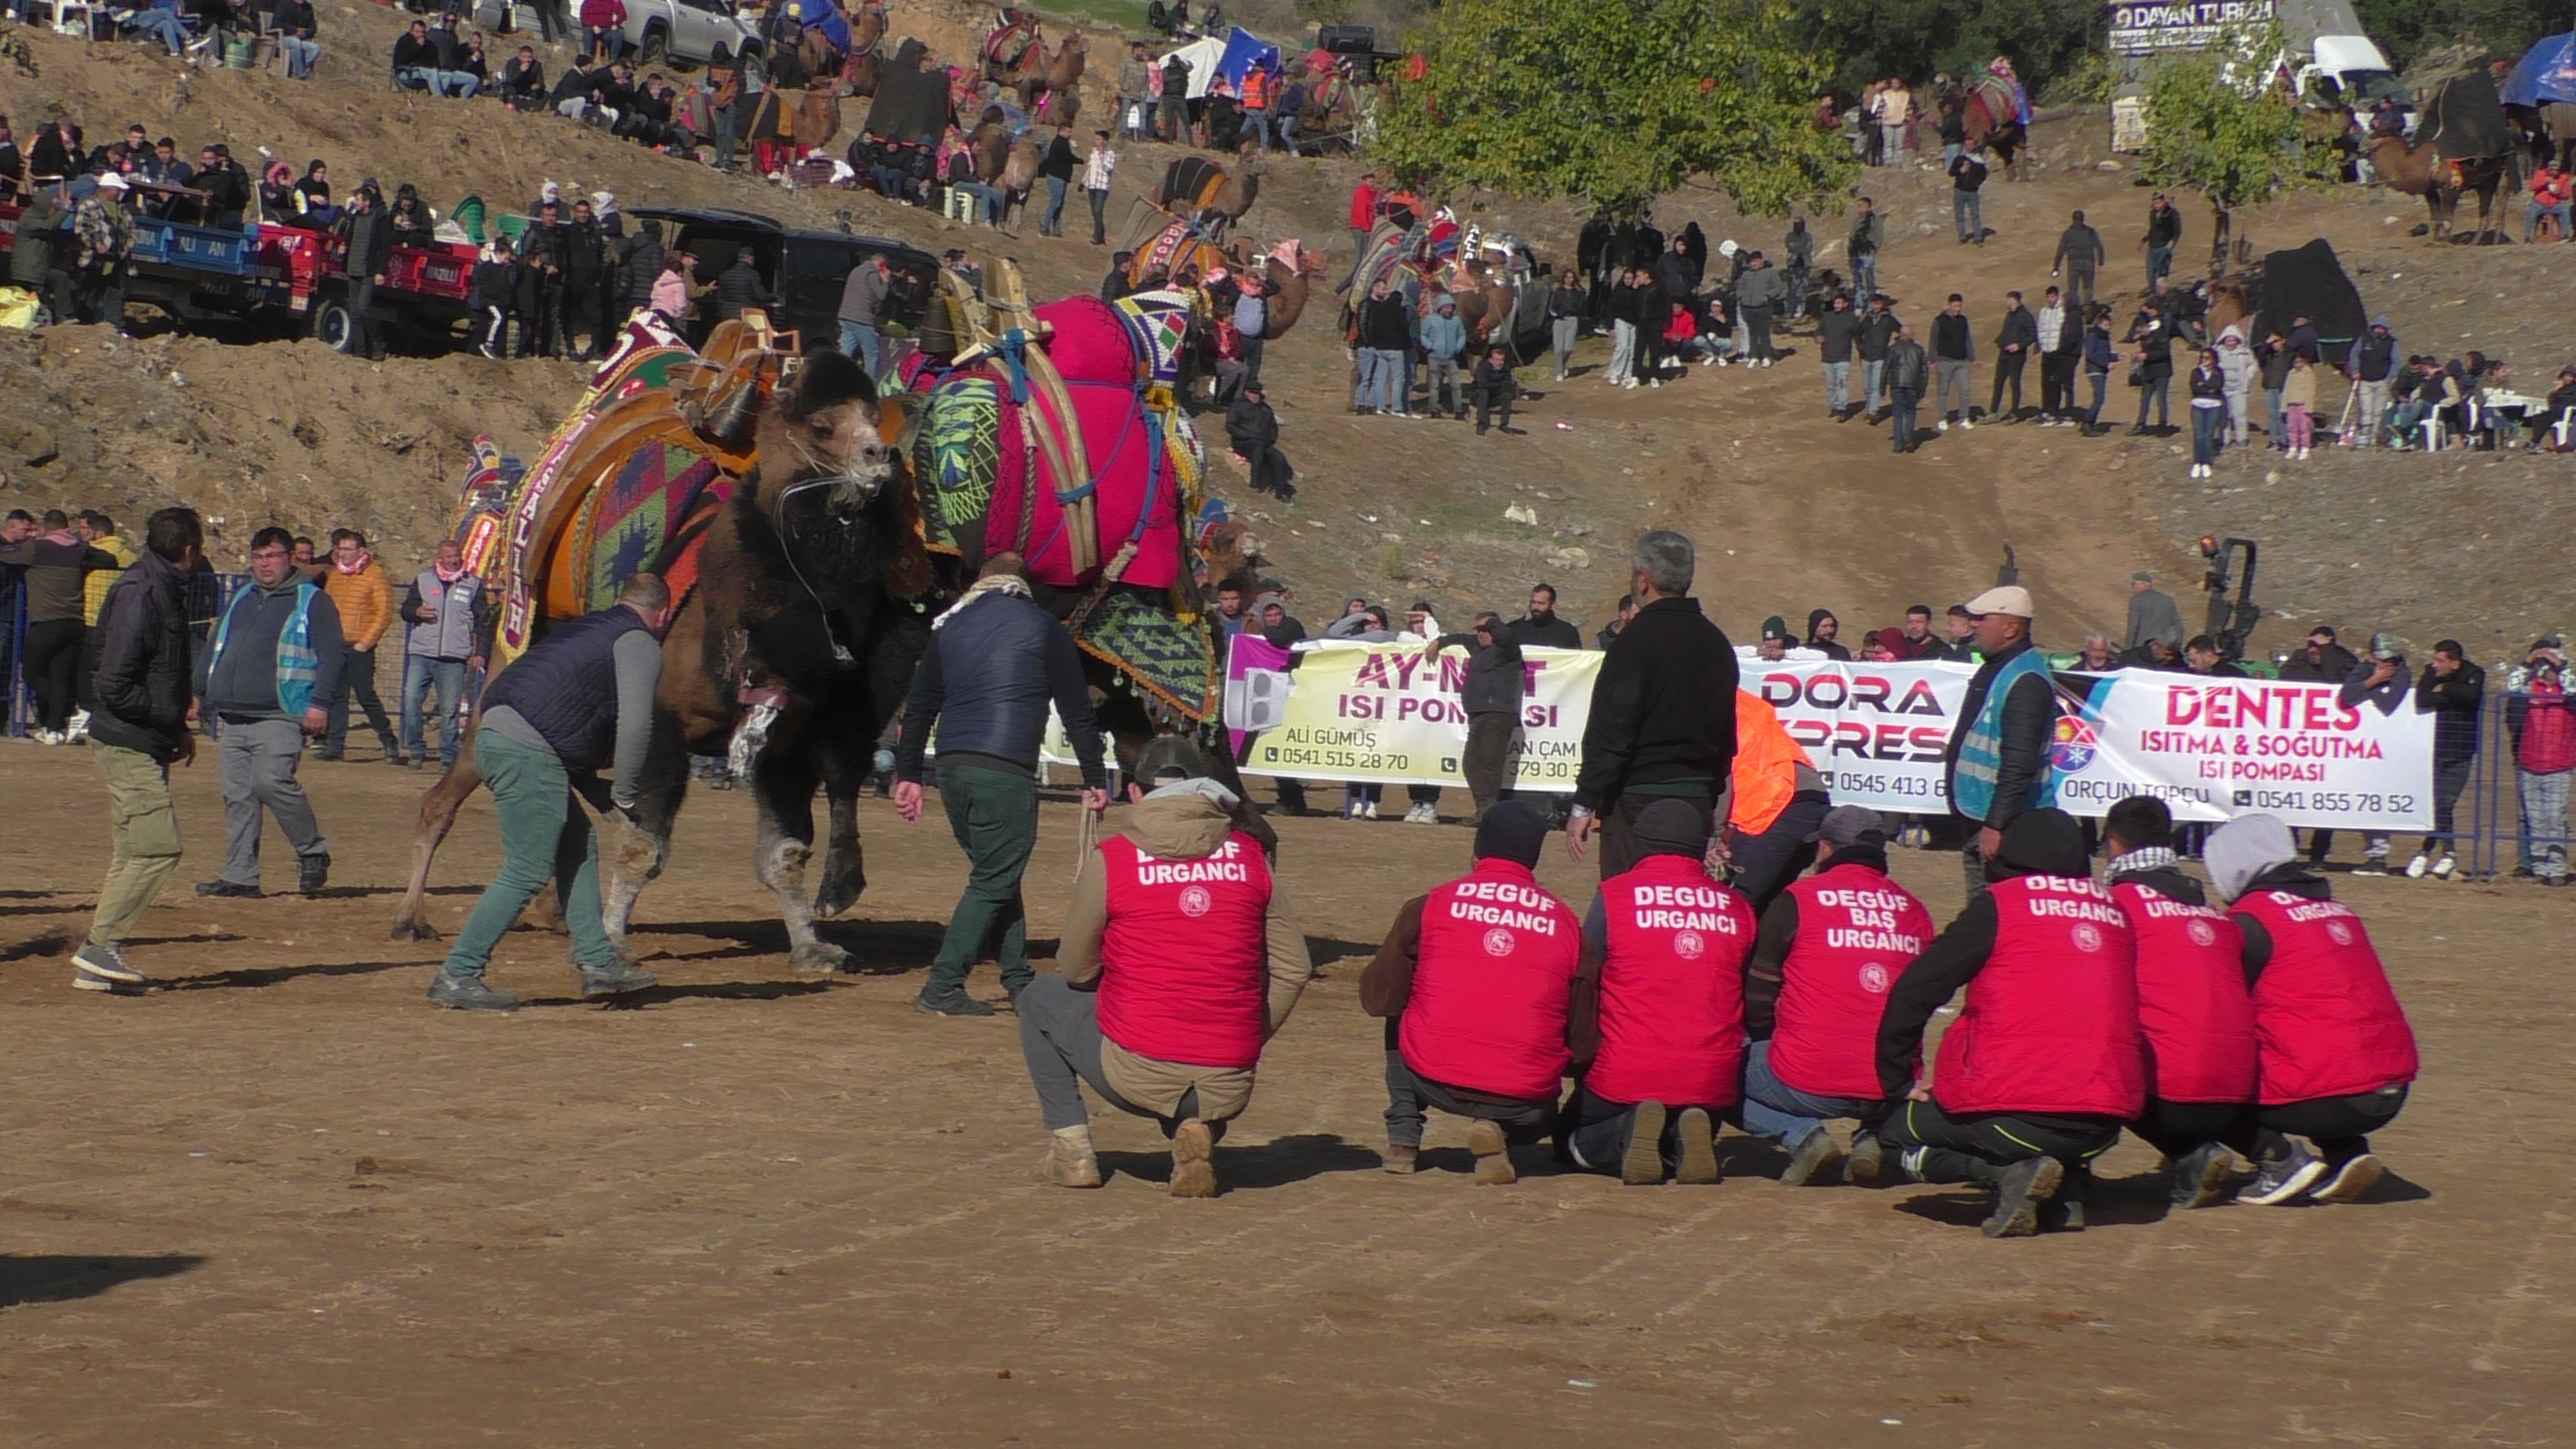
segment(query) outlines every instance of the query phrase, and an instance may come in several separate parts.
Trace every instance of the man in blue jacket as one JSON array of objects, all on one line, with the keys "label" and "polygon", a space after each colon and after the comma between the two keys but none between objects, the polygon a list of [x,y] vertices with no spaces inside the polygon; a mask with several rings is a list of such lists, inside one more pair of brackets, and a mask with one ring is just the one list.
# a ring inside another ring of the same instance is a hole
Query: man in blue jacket
[{"label": "man in blue jacket", "polygon": [[272,525],[254,534],[250,554],[252,582],[236,591],[214,631],[203,700],[219,721],[221,784],[226,806],[227,856],[219,876],[196,886],[199,896],[257,898],[261,895],[259,853],[263,811],[273,815],[297,854],[299,893],[313,897],[327,882],[331,854],[297,774],[307,739],[321,734],[329,721],[322,703],[338,689],[346,655],[337,608],[327,594],[292,564],[292,534]]},{"label": "man in blue jacket", "polygon": [[1034,974],[1027,956],[1021,881],[1034,845],[1037,824],[1036,769],[1052,702],[1081,763],[1084,807],[1097,816],[1109,803],[1103,749],[1077,649],[1067,629],[1032,598],[1025,561],[1015,552],[988,557],[964,598],[934,621],[932,644],[918,667],[905,712],[896,765],[895,806],[906,821],[917,823],[924,809],[923,760],[934,722],[940,731],[937,781],[953,835],[970,860],[970,876],[915,1006],[926,1014],[990,1017],[995,1008],[964,991],[971,966],[989,954],[997,959],[1004,987],[1014,1001]]}]

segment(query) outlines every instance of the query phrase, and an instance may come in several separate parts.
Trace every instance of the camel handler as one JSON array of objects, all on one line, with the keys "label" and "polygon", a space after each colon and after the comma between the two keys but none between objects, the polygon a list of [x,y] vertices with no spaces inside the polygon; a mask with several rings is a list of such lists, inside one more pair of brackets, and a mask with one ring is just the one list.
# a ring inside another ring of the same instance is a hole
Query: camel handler
[{"label": "camel handler", "polygon": [[[1995,1190],[1998,1202],[1982,1228],[1988,1237],[2029,1237],[2043,1225],[2081,1227],[2080,1198],[2054,1201],[2062,1183],[2116,1143],[2122,1124],[2137,1119],[2145,1101],[2144,1050],[2139,1027],[2133,930],[2111,894],[2092,880],[2080,828],[2064,811],[2046,807],[2017,815],[1986,864],[1989,884],[1898,978],[1880,1022],[1877,1055],[1880,1086],[1887,1097],[1908,1097],[1878,1133],[1911,1182],[1981,1184]],[[1940,1044],[1931,1086],[1914,1084],[1924,1031],[1934,1012],[1964,988],[1965,1002]]]},{"label": "camel handler", "polygon": [[1583,926],[1587,955],[1599,960],[1598,1049],[1588,1064],[1577,1062],[1579,1082],[1558,1135],[1566,1157],[1585,1169],[1617,1172],[1624,1184],[1713,1184],[1719,1180],[1714,1121],[1742,1100],[1744,963],[1754,944],[1756,918],[1744,896],[1708,876],[1704,817],[1681,799],[1648,803],[1632,827],[1641,859],[1630,870],[1604,881]]},{"label": "camel handler", "polygon": [[1504,800],[1489,809],[1477,828],[1471,874],[1404,903],[1359,984],[1360,1006],[1370,1016],[1386,1019],[1387,1172],[1415,1172],[1428,1107],[1471,1119],[1468,1140],[1478,1184],[1509,1184],[1518,1179],[1507,1149],[1543,1139],[1558,1120],[1561,1083],[1573,1061],[1595,1054],[1599,960],[1582,942],[1578,920],[1559,898],[1536,883],[1533,872],[1548,833],[1545,812],[1525,800]]},{"label": "camel handler", "polygon": [[924,754],[935,722],[941,734],[936,776],[951,831],[970,861],[970,876],[914,1006],[934,1016],[994,1016],[993,1006],[965,992],[972,965],[989,955],[996,958],[1005,992],[1015,1001],[1034,974],[1028,959],[1021,883],[1038,832],[1036,770],[1052,701],[1081,764],[1084,808],[1097,817],[1109,804],[1103,746],[1077,649],[1067,628],[1033,599],[1024,558],[1008,550],[989,557],[962,598],[932,622],[933,636],[913,679],[897,753],[894,801],[903,820],[917,824],[924,810]]},{"label": "camel handler", "polygon": [[[518,997],[489,988],[483,975],[496,944],[547,881],[554,880],[584,998],[615,996],[652,987],[654,976],[620,962],[602,924],[596,833],[583,800],[625,815],[634,809],[652,732],[654,699],[661,671],[661,642],[674,614],[671,592],[659,575],[634,574],[610,608],[558,625],[493,680],[484,692],[472,745],[477,768],[494,796],[504,852],[502,867],[480,897],[427,993],[442,1008],[506,1012],[516,1008]],[[613,767],[603,798],[596,771]]]},{"label": "camel handler", "polygon": [[2004,831],[2022,812],[2054,806],[2055,786],[2049,759],[2057,711],[2050,667],[2030,636],[2034,607],[2028,590],[2008,585],[1987,590],[1963,605],[1973,629],[1973,645],[1983,660],[1968,686],[1946,755],[1947,791],[1953,812],[1965,822],[1969,837],[1961,850],[1966,887],[1972,897],[1986,886],[1985,862],[2000,848]]},{"label": "camel handler", "polygon": [[1845,1179],[1855,1185],[1876,1186],[1882,1159],[1876,1128],[1892,1108],[1877,1070],[1877,1033],[1895,980],[1936,934],[1928,908],[1888,875],[1886,822],[1866,806],[1844,805],[1829,810],[1817,830],[1818,863],[1813,874],[1790,883],[1762,914],[1744,985],[1747,1048],[1741,1123],[1748,1132],[1780,1144],[1792,1155],[1779,1181],[1789,1187],[1822,1181],[1844,1154],[1824,1124],[1835,1117],[1858,1120]]},{"label": "camel handler", "polygon": [[1057,971],[1036,976],[1019,995],[1021,1043],[1052,1141],[1040,1175],[1061,1187],[1097,1187],[1102,1181],[1078,1084],[1085,1080],[1113,1108],[1156,1119],[1172,1143],[1171,1196],[1215,1197],[1214,1145],[1250,1101],[1262,1046],[1285,1024],[1312,972],[1306,945],[1259,842],[1233,818],[1244,802],[1173,752],[1158,759],[1152,745],[1138,772],[1155,782],[1150,791],[1131,781],[1132,803],[1118,832],[1100,841],[1078,870],[1059,947]]}]

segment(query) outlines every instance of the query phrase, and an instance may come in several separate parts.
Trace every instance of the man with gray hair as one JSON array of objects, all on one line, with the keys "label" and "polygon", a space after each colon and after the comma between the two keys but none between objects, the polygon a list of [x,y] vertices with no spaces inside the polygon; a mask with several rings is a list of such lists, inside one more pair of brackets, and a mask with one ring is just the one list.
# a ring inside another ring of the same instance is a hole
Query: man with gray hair
[{"label": "man with gray hair", "polygon": [[2142,570],[2132,574],[2127,630],[2126,649],[2138,650],[2152,640],[2161,640],[2179,648],[2189,636],[2185,630],[2179,607],[2172,597],[2155,588],[2152,573]]},{"label": "man with gray hair", "polygon": [[1632,593],[1640,607],[1612,643],[1595,678],[1568,828],[1569,852],[1579,861],[1591,836],[1599,830],[1603,878],[1622,874],[1637,863],[1632,827],[1638,813],[1658,799],[1683,799],[1706,821],[1735,758],[1738,668],[1733,644],[1689,594],[1695,573],[1695,550],[1689,538],[1670,530],[1653,530],[1639,537],[1632,559]]}]

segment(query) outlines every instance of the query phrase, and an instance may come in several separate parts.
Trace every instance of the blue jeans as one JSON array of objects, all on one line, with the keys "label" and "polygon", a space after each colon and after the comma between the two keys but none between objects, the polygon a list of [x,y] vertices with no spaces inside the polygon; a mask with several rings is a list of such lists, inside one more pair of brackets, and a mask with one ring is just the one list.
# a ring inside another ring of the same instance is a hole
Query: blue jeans
[{"label": "blue jeans", "polygon": [[613,965],[617,958],[604,930],[598,881],[596,836],[587,809],[571,790],[569,775],[558,757],[485,730],[475,735],[475,761],[495,800],[504,851],[503,865],[478,900],[444,962],[444,973],[455,976],[481,976],[497,943],[540,889],[553,880],[572,943],[574,964],[593,969]]},{"label": "blue jeans", "polygon": [[1360,354],[1360,406],[1395,412],[1406,411],[1407,399],[1404,384],[1404,359],[1401,353],[1392,349],[1362,348]]},{"label": "blue jeans", "polygon": [[1900,448],[1910,446],[1917,432],[1917,414],[1920,398],[1919,391],[1899,388],[1892,390],[1893,443]]},{"label": "blue jeans", "polygon": [[2106,400],[2109,372],[2088,370],[2087,375],[2093,396],[2084,421],[2088,427],[2097,425]]},{"label": "blue jeans", "polygon": [[1953,196],[1954,224],[1959,240],[1965,242],[1980,240],[1982,236],[1981,192],[1954,189]]},{"label": "blue jeans", "polygon": [[1876,293],[1875,257],[1873,253],[1865,256],[1853,256],[1851,260],[1854,294],[1857,304],[1865,304],[1868,297]]},{"label": "blue jeans", "polygon": [[2203,407],[2195,405],[2189,409],[2192,417],[2194,444],[2194,463],[2204,465],[2213,463],[2224,444],[2226,435],[2227,413],[2223,407]]},{"label": "blue jeans", "polygon": [[139,37],[158,37],[174,57],[184,54],[187,41],[185,28],[176,12],[155,8],[138,11],[125,24]]},{"label": "blue jeans", "polygon": [[839,322],[839,346],[844,355],[862,362],[872,377],[880,371],[881,336],[876,326],[844,319]]},{"label": "blue jeans", "polygon": [[1837,1118],[1854,1118],[1867,1125],[1885,1114],[1885,1101],[1814,1096],[1782,1083],[1767,1064],[1771,1040],[1750,1043],[1743,1068],[1745,1095],[1741,1107],[1741,1121],[1745,1131],[1793,1149],[1822,1128],[1825,1121]]},{"label": "blue jeans", "polygon": [[1296,144],[1294,140],[1294,132],[1298,116],[1293,112],[1283,112],[1277,117],[1276,126],[1280,148],[1291,155],[1296,154]]},{"label": "blue jeans", "polygon": [[300,37],[280,36],[277,42],[278,52],[285,59],[287,78],[298,80],[309,79],[322,50],[318,42]]},{"label": "blue jeans", "polygon": [[1836,363],[1830,362],[1822,364],[1826,387],[1829,409],[1838,413],[1849,405],[1852,364],[1847,361]]},{"label": "blue jeans", "polygon": [[1863,381],[1861,401],[1865,409],[1875,410],[1884,405],[1884,394],[1882,388],[1885,371],[1885,360],[1865,360],[1861,362]]},{"label": "blue jeans", "polygon": [[2155,280],[2171,273],[2174,248],[2168,247],[2151,247],[2147,249],[2147,277],[2150,288]]},{"label": "blue jeans", "polygon": [[2263,392],[2269,422],[2267,438],[2268,446],[2276,451],[2287,447],[2287,424],[2282,389],[2266,388]]},{"label": "blue jeans", "polygon": [[1269,148],[1269,115],[1266,108],[1246,109],[1242,114],[1242,123],[1245,130],[1255,141],[1257,154],[1266,154]]},{"label": "blue jeans", "polygon": [[442,763],[453,766],[458,756],[463,736],[464,696],[467,672],[467,661],[412,655],[405,659],[400,721],[401,739],[405,753],[415,759],[426,759],[424,699],[434,688],[438,703]]},{"label": "blue jeans", "polygon": [[1068,182],[1066,178],[1046,177],[1049,194],[1049,205],[1040,229],[1042,234],[1060,234],[1063,209],[1068,191]]}]

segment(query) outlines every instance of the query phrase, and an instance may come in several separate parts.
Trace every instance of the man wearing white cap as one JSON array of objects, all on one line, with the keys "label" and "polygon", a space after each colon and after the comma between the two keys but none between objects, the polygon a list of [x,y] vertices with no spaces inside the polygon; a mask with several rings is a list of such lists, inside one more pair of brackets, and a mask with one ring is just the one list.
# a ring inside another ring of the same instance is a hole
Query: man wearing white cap
[{"label": "man wearing white cap", "polygon": [[131,215],[124,204],[129,184],[123,176],[111,170],[98,177],[95,192],[76,201],[73,214],[74,272],[77,302],[83,319],[123,329],[125,276],[133,232]]},{"label": "man wearing white cap", "polygon": [[2025,587],[2006,585],[1987,590],[1964,605],[1974,627],[1974,645],[1984,661],[1968,686],[1944,759],[1951,808],[1973,831],[1963,848],[1963,870],[1971,897],[1985,888],[1984,861],[2000,847],[2003,830],[2024,811],[2054,806],[2056,792],[2048,756],[2057,712],[2051,675],[2045,658],[2031,640],[2032,599]]}]

